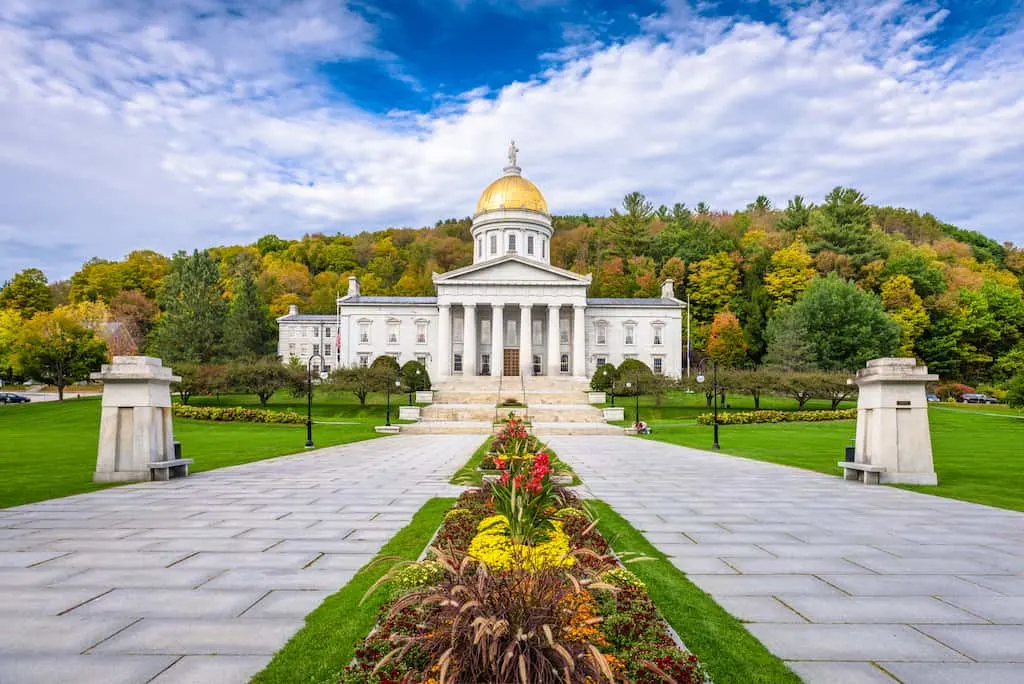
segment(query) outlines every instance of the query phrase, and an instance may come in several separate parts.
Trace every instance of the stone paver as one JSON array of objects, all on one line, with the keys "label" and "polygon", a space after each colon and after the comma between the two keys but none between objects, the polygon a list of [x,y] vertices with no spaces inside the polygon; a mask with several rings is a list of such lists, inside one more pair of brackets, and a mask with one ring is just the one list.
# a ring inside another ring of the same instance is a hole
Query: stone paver
[{"label": "stone paver", "polygon": [[480,435],[416,435],[367,441],[198,474],[186,479],[124,486],[0,511],[0,684],[62,681],[115,683],[247,682],[302,625],[304,616],[339,588],[431,497],[458,494],[446,481],[483,441]]},{"label": "stone paver", "polygon": [[652,540],[689,578],[719,602],[808,683],[941,682],[999,683],[1024,681],[1024,514],[881,486],[872,487],[798,469],[628,437],[551,436],[550,443],[558,455],[573,466],[593,495],[606,501]]}]

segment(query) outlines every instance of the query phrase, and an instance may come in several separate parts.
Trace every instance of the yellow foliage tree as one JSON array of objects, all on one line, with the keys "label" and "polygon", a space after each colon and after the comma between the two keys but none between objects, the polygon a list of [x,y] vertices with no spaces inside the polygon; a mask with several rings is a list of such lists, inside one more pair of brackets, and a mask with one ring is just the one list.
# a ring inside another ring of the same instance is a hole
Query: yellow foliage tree
[{"label": "yellow foliage tree", "polygon": [[795,240],[791,245],[774,253],[770,261],[769,271],[765,277],[765,288],[777,305],[793,303],[806,288],[808,283],[815,275],[812,258],[809,253],[806,244],[799,240]]},{"label": "yellow foliage tree", "polygon": [[694,264],[689,279],[689,290],[695,317],[699,320],[710,321],[717,312],[729,309],[739,289],[740,281],[740,272],[735,259],[729,253],[720,252]]},{"label": "yellow foliage tree", "polygon": [[888,314],[901,328],[899,354],[908,357],[914,356],[914,349],[917,341],[929,324],[929,318],[920,296],[915,292],[912,279],[905,275],[896,275],[883,283],[881,291],[883,306]]}]

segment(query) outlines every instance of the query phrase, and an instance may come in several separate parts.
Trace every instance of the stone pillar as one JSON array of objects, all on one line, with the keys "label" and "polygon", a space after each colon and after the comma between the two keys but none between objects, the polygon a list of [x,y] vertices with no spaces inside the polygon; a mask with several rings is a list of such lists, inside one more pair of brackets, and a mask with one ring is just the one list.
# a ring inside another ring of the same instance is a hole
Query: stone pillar
[{"label": "stone pillar", "polygon": [[474,303],[464,304],[463,361],[463,376],[470,377],[477,375],[477,360],[478,356],[477,341],[477,330],[476,307]]},{"label": "stone pillar", "polygon": [[529,376],[532,371],[532,308],[530,304],[520,304],[520,334],[519,338],[520,356],[520,374],[524,376]]},{"label": "stone pillar", "polygon": [[451,333],[451,309],[449,304],[439,304],[439,311],[438,334],[438,346],[437,350],[438,362],[438,367],[437,374],[439,378],[445,378],[451,376],[451,362],[452,356]]},{"label": "stone pillar", "polygon": [[502,304],[493,304],[492,309],[491,361],[491,376],[501,376],[503,372],[504,326],[504,308]]},{"label": "stone pillar", "polygon": [[181,379],[173,375],[171,369],[163,367],[160,359],[142,356],[115,356],[112,363],[103,365],[100,372],[91,374],[90,378],[104,382],[97,461],[94,482],[146,481],[151,479],[150,463],[174,459],[174,444],[169,385]]},{"label": "stone pillar", "polygon": [[586,377],[585,351],[585,330],[584,315],[585,307],[582,305],[574,305],[574,316],[572,330],[572,371],[574,376],[580,378]]},{"label": "stone pillar", "polygon": [[939,376],[928,373],[927,366],[918,366],[914,358],[881,358],[868,361],[867,368],[857,372],[856,383],[859,388],[855,462],[883,466],[886,470],[880,474],[880,482],[927,485],[937,485],[937,479],[933,464],[925,383],[937,381]]},{"label": "stone pillar", "polygon": [[560,309],[559,305],[549,304],[548,309],[547,340],[547,374],[550,376],[558,376],[560,373],[560,352],[559,313]]}]

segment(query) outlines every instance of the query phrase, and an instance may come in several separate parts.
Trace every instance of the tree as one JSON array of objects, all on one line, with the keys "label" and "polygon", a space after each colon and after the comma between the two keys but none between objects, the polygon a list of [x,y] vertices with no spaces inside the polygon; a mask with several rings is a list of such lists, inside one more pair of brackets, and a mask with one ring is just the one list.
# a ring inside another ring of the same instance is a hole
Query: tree
[{"label": "tree", "polygon": [[822,370],[849,370],[863,367],[869,359],[890,356],[899,348],[900,327],[886,315],[878,297],[860,289],[852,282],[841,279],[833,274],[826,278],[817,278],[812,281],[803,295],[792,308],[792,313],[802,324],[817,367]]},{"label": "tree", "polygon": [[367,396],[371,392],[380,390],[383,384],[381,374],[369,367],[352,366],[339,368],[332,372],[329,380],[332,385],[338,389],[352,392],[358,399],[361,405],[365,405]]},{"label": "tree", "polygon": [[777,374],[767,369],[741,370],[730,369],[724,372],[720,371],[719,384],[723,387],[730,389],[749,393],[753,398],[755,410],[759,410],[762,393],[771,391],[777,386],[779,379]]},{"label": "tree", "polygon": [[732,368],[742,366],[746,360],[747,344],[743,330],[736,315],[729,310],[716,314],[712,322],[707,347],[707,354],[723,368]]},{"label": "tree", "polygon": [[1006,401],[1009,407],[1014,408],[1024,408],[1024,373],[1020,373],[1011,380],[1008,386],[1006,397]]},{"label": "tree", "polygon": [[269,309],[260,298],[255,278],[249,273],[235,279],[232,299],[228,309],[224,330],[224,346],[227,354],[233,358],[242,358],[265,355],[273,352],[276,340],[275,327],[270,318]]},{"label": "tree", "polygon": [[809,379],[812,390],[816,395],[830,400],[832,410],[838,409],[839,404],[857,393],[859,388],[855,383],[851,382],[848,374],[837,372],[821,372],[812,374]]},{"label": "tree", "polygon": [[0,379],[10,379],[14,372],[14,354],[18,337],[24,323],[16,310],[12,309],[0,308]]},{"label": "tree", "polygon": [[401,369],[396,359],[392,356],[385,354],[375,357],[371,365],[371,369],[380,376],[381,379],[392,382],[401,376]]},{"label": "tree", "polygon": [[764,361],[767,366],[783,371],[794,372],[811,370],[815,365],[814,351],[809,341],[808,331],[798,313],[791,306],[779,310],[769,321],[766,333],[768,343]]},{"label": "tree", "polygon": [[224,377],[225,387],[232,391],[255,395],[259,399],[261,406],[265,408],[269,399],[279,390],[289,388],[300,394],[305,386],[305,374],[286,367],[275,357],[265,357],[260,359],[234,362],[227,367]]},{"label": "tree", "polygon": [[108,308],[109,320],[118,338],[122,340],[123,344],[121,348],[129,354],[133,354],[146,348],[148,339],[159,313],[159,307],[142,292],[137,290],[119,292],[110,302]]},{"label": "tree", "polygon": [[788,202],[787,207],[784,211],[778,222],[778,227],[783,230],[791,231],[795,231],[808,225],[810,217],[812,206],[805,205],[803,196],[796,195]]},{"label": "tree", "polygon": [[25,326],[18,339],[15,352],[16,364],[21,374],[56,386],[59,400],[63,401],[64,387],[74,382],[88,379],[90,372],[97,371],[107,357],[107,346],[94,332],[61,313],[38,312]]},{"label": "tree", "polygon": [[653,204],[640,192],[632,192],[625,196],[622,203],[623,213],[615,209],[611,209],[611,219],[608,225],[608,239],[612,251],[624,259],[639,255],[646,254],[651,241],[651,224],[654,214]]},{"label": "tree", "polygon": [[120,291],[125,288],[123,264],[99,258],[92,258],[85,263],[82,268],[71,277],[69,294],[71,302],[76,303],[86,301],[109,301]]},{"label": "tree", "polygon": [[716,313],[732,308],[732,303],[739,289],[740,273],[733,257],[723,251],[693,265],[689,280],[689,291],[695,317],[699,320],[710,321]]},{"label": "tree", "polygon": [[52,310],[52,299],[45,275],[40,269],[30,268],[18,273],[0,289],[0,308],[14,310],[24,319],[31,318],[36,312]]},{"label": "tree", "polygon": [[610,363],[605,363],[596,369],[591,379],[591,389],[595,391],[608,391],[613,389],[618,375],[615,365]]},{"label": "tree", "polygon": [[855,267],[859,267],[878,259],[884,259],[887,255],[887,251],[881,238],[882,234],[871,231],[870,208],[863,194],[852,188],[835,187],[827,196],[820,210],[812,214],[812,225],[816,239],[813,247],[815,252],[826,250],[847,256]]},{"label": "tree", "polygon": [[911,278],[905,275],[898,275],[892,277],[883,283],[881,295],[884,308],[892,320],[900,326],[900,341],[898,353],[905,357],[915,357],[915,344],[929,324],[929,318],[921,298],[915,290]]},{"label": "tree", "polygon": [[167,362],[191,361],[197,363],[207,363],[220,357],[223,351],[224,333],[224,321],[227,307],[219,282],[219,273],[217,265],[206,251],[196,251],[190,256],[178,252],[172,260],[171,271],[165,281],[161,295],[161,303],[165,313],[153,332],[153,345],[157,353]]},{"label": "tree", "polygon": [[638,359],[625,359],[618,369],[615,385],[615,394],[622,396],[633,396],[646,393],[650,390],[650,383],[654,375],[650,367]]},{"label": "tree", "polygon": [[771,256],[769,270],[764,279],[765,288],[777,305],[793,303],[806,288],[815,275],[815,270],[812,266],[813,261],[804,242],[797,240],[785,248],[777,251]]},{"label": "tree", "polygon": [[172,370],[173,374],[182,378],[178,383],[172,383],[171,389],[179,394],[182,404],[187,405],[193,395],[205,395],[217,392],[225,386],[226,366],[213,364],[206,364],[202,365],[185,362],[174,364]]},{"label": "tree", "polygon": [[410,360],[401,366],[401,376],[406,392],[412,392],[429,390],[432,385],[429,374],[425,366],[416,360]]}]

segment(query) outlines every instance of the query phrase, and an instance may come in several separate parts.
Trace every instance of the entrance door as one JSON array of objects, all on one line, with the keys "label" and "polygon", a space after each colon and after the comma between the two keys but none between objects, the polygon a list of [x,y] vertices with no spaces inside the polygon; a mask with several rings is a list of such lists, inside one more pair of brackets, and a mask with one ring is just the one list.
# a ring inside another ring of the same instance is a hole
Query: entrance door
[{"label": "entrance door", "polygon": [[511,348],[513,349],[504,349],[503,364],[503,375],[508,376],[517,376],[520,374],[519,355],[519,349]]}]

